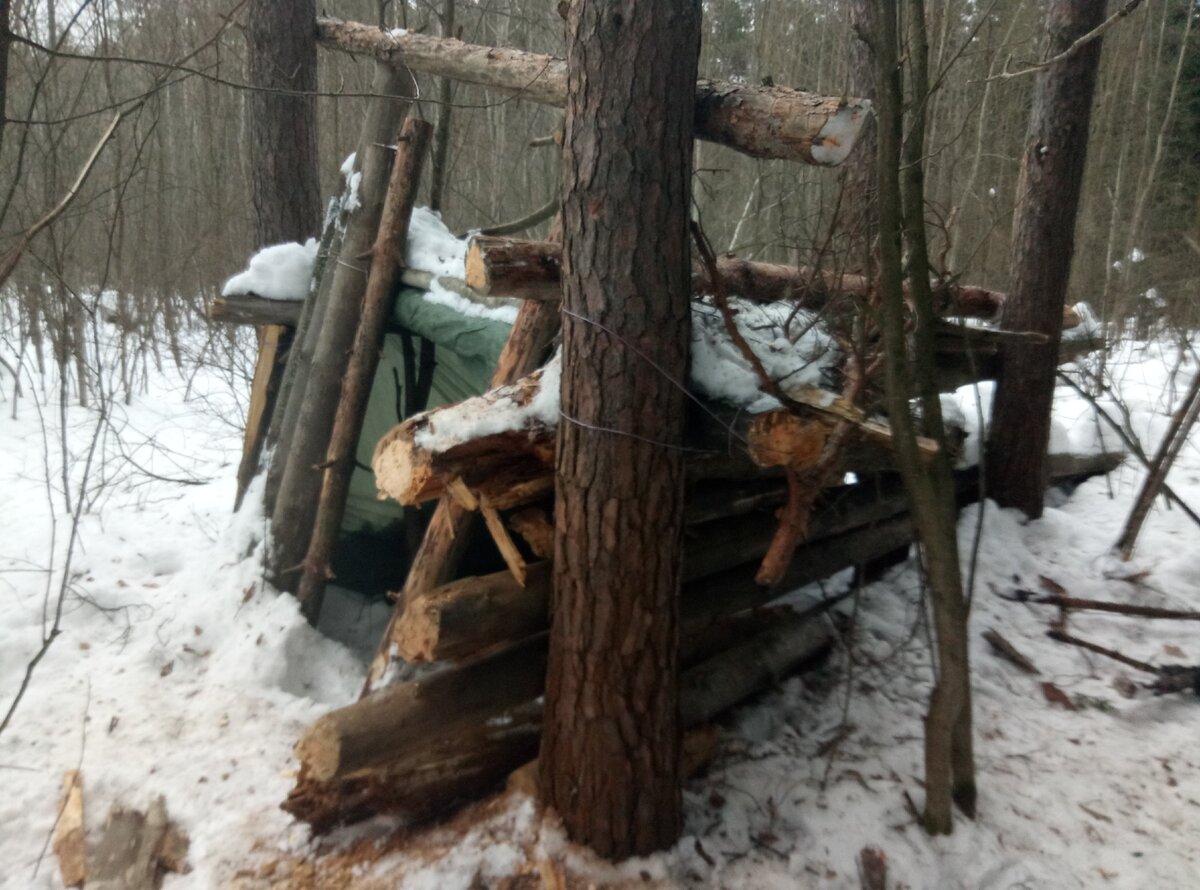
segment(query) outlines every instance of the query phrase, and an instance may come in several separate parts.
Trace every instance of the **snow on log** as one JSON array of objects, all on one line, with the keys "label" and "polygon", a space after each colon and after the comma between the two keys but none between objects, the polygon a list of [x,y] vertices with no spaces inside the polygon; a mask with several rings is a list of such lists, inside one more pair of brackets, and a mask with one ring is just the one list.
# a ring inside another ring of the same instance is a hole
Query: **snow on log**
[{"label": "snow on log", "polygon": [[[500,470],[522,465],[552,473],[555,429],[558,417],[558,364],[553,362],[545,368],[508,386],[503,386],[457,404],[417,414],[392,429],[378,442],[371,462],[380,496],[389,496],[408,506],[440,496],[453,479],[461,477],[471,488]],[[492,507],[505,508],[492,499]]]},{"label": "snow on log", "polygon": [[[753,157],[793,160],[823,166],[835,166],[843,162],[854,146],[870,108],[870,101],[852,98],[825,97],[785,87],[767,87],[708,80],[697,82],[695,98],[695,129],[697,138],[719,143]],[[472,45],[458,40],[400,31],[385,31],[370,25],[320,16],[317,21],[318,40],[327,47],[373,56],[391,64],[478,85],[547,105],[563,108],[567,101],[565,60],[520,50]]]}]

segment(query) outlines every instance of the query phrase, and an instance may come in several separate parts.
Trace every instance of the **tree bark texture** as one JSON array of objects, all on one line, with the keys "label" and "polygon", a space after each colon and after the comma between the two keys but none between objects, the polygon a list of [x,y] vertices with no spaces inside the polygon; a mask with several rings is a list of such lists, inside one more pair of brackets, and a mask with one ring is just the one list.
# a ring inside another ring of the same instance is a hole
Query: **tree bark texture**
[{"label": "tree bark texture", "polygon": [[692,106],[700,38],[700,5],[692,0],[640,4],[632,0],[580,0],[568,12],[567,110],[563,160],[564,306],[562,413],[557,446],[555,595],[540,771],[541,786],[573,838],[614,859],[648,853],[674,844],[682,825],[679,753],[677,626],[684,477],[682,445],[690,321],[690,248],[688,227],[694,115]]},{"label": "tree bark texture", "polygon": [[[1022,161],[1010,259],[1011,290],[1003,312],[1003,328],[1044,333],[1051,339],[1046,345],[1013,345],[1003,349],[994,401],[988,447],[988,491],[1002,506],[1017,507],[1031,517],[1041,516],[1046,479],[1045,462],[1064,301],[1070,273],[1076,219],[1087,152],[1092,101],[1101,51],[1101,39],[1093,39],[1038,75]],[[1054,0],[1048,12],[1046,56],[1057,56],[1104,20],[1106,3],[1095,0]]]},{"label": "tree bark texture", "polygon": [[316,0],[250,0],[247,21],[249,82],[258,88],[248,94],[248,108],[254,136],[250,141],[252,196],[256,217],[256,233],[259,247],[291,241],[302,241],[314,235],[321,220],[316,121],[317,43],[312,23],[316,15]]},{"label": "tree bark texture", "polygon": [[[683,96],[692,95],[695,109],[694,136],[726,145],[752,157],[785,159],[833,167],[846,159],[870,110],[860,99],[821,96],[785,87],[768,87],[709,80],[695,82],[674,102],[685,103]],[[544,105],[563,107],[569,102],[569,64],[551,56],[504,48],[479,46],[415,33],[393,35],[371,26],[324,17],[317,19],[318,39],[322,44],[347,51],[371,55],[398,66],[480,85]],[[629,60],[644,75],[654,69],[656,59],[638,57]]]},{"label": "tree bark texture", "polygon": [[368,109],[355,167],[362,172],[358,207],[348,218],[338,260],[325,266],[325,275],[332,277],[310,364],[303,371],[303,391],[297,394],[297,415],[288,449],[277,458],[285,461],[271,522],[272,548],[267,572],[275,585],[294,592],[299,582],[299,569],[309,544],[322,478],[320,465],[325,458],[346,367],[356,331],[367,279],[367,260],[376,237],[392,161],[390,145],[410,104],[406,97],[413,93],[411,75],[381,66],[372,85],[375,92],[396,98],[374,100]]},{"label": "tree bark texture", "polygon": [[[316,12],[315,0],[250,0],[247,21],[248,59],[248,82],[256,88],[249,93],[247,108],[255,137],[249,140],[251,196],[255,212],[256,248],[306,239],[314,234],[321,220],[317,139],[317,43],[311,23]],[[294,334],[292,328],[274,325],[259,330],[260,347],[254,396],[247,419],[244,452],[239,469],[235,509],[239,508],[247,486],[257,470],[269,423],[280,389]]]},{"label": "tree bark texture", "polygon": [[331,563],[342,520],[369,397],[378,364],[386,324],[404,265],[410,222],[432,126],[421,120],[408,118],[401,129],[377,236],[371,252],[371,265],[354,340],[347,361],[328,446],[318,506],[298,592],[302,610],[310,623],[316,626],[320,613],[327,579],[332,576]]}]

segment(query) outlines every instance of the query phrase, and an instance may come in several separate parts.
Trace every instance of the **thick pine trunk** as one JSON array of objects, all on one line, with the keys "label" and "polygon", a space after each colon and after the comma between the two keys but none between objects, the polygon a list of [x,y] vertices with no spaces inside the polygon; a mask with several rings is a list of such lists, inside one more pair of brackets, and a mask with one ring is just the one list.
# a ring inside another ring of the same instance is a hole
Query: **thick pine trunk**
[{"label": "thick pine trunk", "polygon": [[567,111],[563,161],[564,309],[562,412],[557,448],[555,593],[540,769],[541,787],[573,838],[614,859],[656,851],[675,843],[681,827],[677,652],[677,626],[684,481],[682,445],[690,320],[690,248],[688,231],[694,114],[687,97],[694,95],[700,31],[700,5],[692,0],[639,3],[632,0],[581,0],[568,13]]},{"label": "thick pine trunk", "polygon": [[[1059,342],[1074,243],[1074,231],[1088,144],[1089,123],[1102,41],[1095,38],[1038,75],[1018,183],[1010,265],[1012,284],[1001,322],[1006,329],[1039,332],[1050,338],[1045,345],[1011,345],[1003,350],[994,400],[988,446],[988,493],[1003,506],[1017,507],[1031,517],[1041,516],[1046,481],[1045,466]],[[1104,20],[1106,3],[1095,0],[1053,0],[1047,17],[1047,56],[1056,56]]]}]

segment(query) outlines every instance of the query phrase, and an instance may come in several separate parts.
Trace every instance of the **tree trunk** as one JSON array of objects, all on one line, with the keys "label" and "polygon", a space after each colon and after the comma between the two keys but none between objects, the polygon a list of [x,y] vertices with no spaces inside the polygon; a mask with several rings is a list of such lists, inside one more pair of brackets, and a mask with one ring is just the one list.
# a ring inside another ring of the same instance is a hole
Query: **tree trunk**
[{"label": "tree trunk", "polygon": [[[1010,259],[1011,287],[1001,323],[1005,329],[1041,332],[1050,338],[1045,345],[1013,345],[1003,348],[988,441],[987,479],[989,495],[1003,506],[1017,507],[1033,518],[1042,515],[1046,478],[1045,463],[1064,301],[1074,246],[1074,233],[1088,143],[1088,131],[1102,39],[1093,39],[1038,75],[1022,161]],[[1104,20],[1106,3],[1095,0],[1054,0],[1049,8],[1047,56],[1056,56]]]},{"label": "tree trunk", "polygon": [[344,511],[367,406],[378,363],[385,327],[405,261],[409,225],[432,127],[425,122],[410,117],[402,127],[375,243],[371,249],[370,272],[353,343],[346,366],[326,456],[318,506],[298,592],[302,610],[312,625],[317,626],[327,579],[332,576],[331,562]]},{"label": "tree trunk", "polygon": [[[452,114],[453,83],[450,78],[442,77],[438,85],[437,120],[433,143],[430,169],[429,207],[433,210],[442,212],[444,203],[444,194],[449,175],[448,164]],[[441,22],[441,31],[443,38],[453,38],[455,30],[455,10],[456,0],[443,0],[440,16]]]},{"label": "tree trunk", "polygon": [[[653,852],[675,843],[682,824],[679,766],[677,627],[683,500],[682,440],[690,326],[690,248],[688,232],[694,113],[686,97],[693,96],[700,38],[700,7],[692,0],[648,4],[622,0],[585,0],[571,5],[568,15],[567,110],[563,165],[564,307],[562,414],[557,447],[555,594],[540,769],[541,787],[572,837],[613,860]],[[653,355],[658,367],[648,367],[642,353]]]},{"label": "tree trunk", "polygon": [[[695,137],[727,145],[751,157],[796,160],[816,165],[835,166],[846,159],[866,118],[867,106],[859,99],[820,96],[785,87],[764,87],[701,79],[673,101],[679,103],[689,94],[693,97]],[[324,17],[317,19],[318,40],[323,44],[350,52],[371,55],[397,66],[477,84],[544,105],[562,107],[569,101],[568,64],[550,56],[503,48],[477,46],[416,33],[393,35],[371,26]],[[643,74],[655,68],[644,59],[631,59],[630,64]]]},{"label": "tree trunk", "polygon": [[[317,138],[317,45],[312,23],[316,13],[315,0],[251,0],[247,18],[248,81],[254,88],[249,94],[247,107],[256,134],[250,141],[251,196],[255,212],[256,247],[296,241],[302,242],[315,234],[321,218]],[[260,351],[255,375],[256,391],[246,425],[246,440],[239,472],[235,509],[239,507],[250,479],[255,476],[295,332],[289,327],[271,325],[259,331]]]},{"label": "tree trunk", "polygon": [[383,69],[374,80],[375,92],[398,98],[377,100],[370,105],[355,166],[362,174],[358,187],[358,208],[350,215],[337,262],[327,264],[324,273],[332,279],[311,362],[305,373],[304,388],[299,398],[294,430],[287,452],[278,456],[285,461],[271,523],[272,546],[267,571],[273,583],[285,590],[296,591],[301,565],[309,544],[322,480],[320,465],[326,455],[343,378],[356,331],[367,277],[363,256],[368,256],[378,229],[392,158],[389,146],[408,108],[409,102],[400,95],[412,85],[410,74]]}]

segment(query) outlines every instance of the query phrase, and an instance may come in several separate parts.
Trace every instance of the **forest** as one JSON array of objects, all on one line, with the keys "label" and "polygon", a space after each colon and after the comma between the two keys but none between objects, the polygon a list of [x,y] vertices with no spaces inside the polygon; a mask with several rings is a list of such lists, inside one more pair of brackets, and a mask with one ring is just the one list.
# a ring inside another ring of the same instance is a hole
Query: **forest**
[{"label": "forest", "polygon": [[1200,725],[1200,649],[1187,631],[1196,619],[1200,288],[1200,11],[1192,0],[791,0],[337,1],[0,0],[0,603],[0,770],[8,784],[0,886],[23,887],[935,887],[1189,886],[1200,783],[1188,743]]}]

